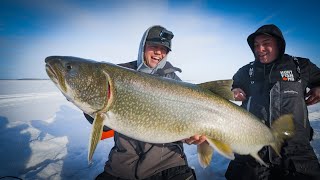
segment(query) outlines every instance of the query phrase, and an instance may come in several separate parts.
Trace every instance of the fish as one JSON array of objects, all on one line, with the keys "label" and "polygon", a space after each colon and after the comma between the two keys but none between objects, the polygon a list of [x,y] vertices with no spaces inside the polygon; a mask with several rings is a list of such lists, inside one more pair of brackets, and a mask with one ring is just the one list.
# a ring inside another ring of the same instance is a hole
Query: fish
[{"label": "fish", "polygon": [[141,72],[107,62],[100,62],[93,60],[69,56],[50,56],[45,59],[45,66],[48,76],[66,98],[81,110],[94,118],[91,133],[89,139],[88,161],[91,162],[93,155],[102,133],[104,125],[120,133],[137,140],[150,143],[159,144],[181,141],[195,135],[206,135],[206,141],[197,146],[198,159],[201,166],[205,168],[210,164],[213,152],[216,151],[228,159],[234,160],[234,154],[251,155],[261,164],[268,166],[257,154],[264,146],[270,146],[280,156],[281,147],[284,141],[294,135],[293,115],[289,114],[283,115],[272,124],[270,128],[254,115],[232,102],[234,97],[231,88],[232,80],[218,80],[196,84],[171,79]]}]

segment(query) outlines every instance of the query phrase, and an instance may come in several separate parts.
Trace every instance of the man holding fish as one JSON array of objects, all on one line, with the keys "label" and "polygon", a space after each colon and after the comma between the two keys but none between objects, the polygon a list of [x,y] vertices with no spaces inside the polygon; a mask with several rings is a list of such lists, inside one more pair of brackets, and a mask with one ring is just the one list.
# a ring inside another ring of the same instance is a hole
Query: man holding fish
[{"label": "man holding fish", "polygon": [[[184,153],[182,141],[160,144],[152,144],[136,140],[117,132],[115,132],[114,138],[115,144],[109,155],[109,159],[106,163],[104,172],[99,175],[96,179],[153,179],[158,180],[165,179],[196,179],[195,176],[194,170],[188,166],[186,155]],[[144,33],[139,47],[138,60],[119,65],[142,72],[168,78],[174,79],[180,81],[180,79],[175,73],[176,71],[181,72],[180,68],[173,67],[167,60],[167,56],[171,49],[173,33],[161,26],[152,26]],[[87,119],[92,122],[93,118],[85,114]],[[107,126],[103,127],[107,132]]]}]

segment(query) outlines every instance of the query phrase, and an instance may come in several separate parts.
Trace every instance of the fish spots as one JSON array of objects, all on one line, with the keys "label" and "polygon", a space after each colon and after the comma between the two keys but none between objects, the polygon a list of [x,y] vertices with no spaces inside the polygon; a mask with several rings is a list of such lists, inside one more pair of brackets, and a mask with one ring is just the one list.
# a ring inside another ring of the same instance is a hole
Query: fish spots
[{"label": "fish spots", "polygon": [[[91,106],[92,109],[99,110],[104,109],[102,108],[106,105],[107,91],[107,83],[105,78],[106,77],[101,74],[93,73],[95,71],[85,71],[82,73],[78,73],[71,77],[71,76],[66,75],[65,80],[67,89],[67,93],[69,97],[74,97],[78,103],[79,104],[87,106]],[[81,70],[83,69],[78,69]]]}]

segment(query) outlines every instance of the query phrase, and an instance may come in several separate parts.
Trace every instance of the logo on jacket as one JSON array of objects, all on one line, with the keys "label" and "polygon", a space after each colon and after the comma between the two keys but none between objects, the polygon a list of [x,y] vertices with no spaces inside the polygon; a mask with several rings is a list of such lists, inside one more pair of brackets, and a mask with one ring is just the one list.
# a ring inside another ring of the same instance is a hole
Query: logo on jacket
[{"label": "logo on jacket", "polygon": [[294,77],[292,71],[293,70],[288,70],[284,71],[280,71],[281,76],[283,81],[294,81]]}]

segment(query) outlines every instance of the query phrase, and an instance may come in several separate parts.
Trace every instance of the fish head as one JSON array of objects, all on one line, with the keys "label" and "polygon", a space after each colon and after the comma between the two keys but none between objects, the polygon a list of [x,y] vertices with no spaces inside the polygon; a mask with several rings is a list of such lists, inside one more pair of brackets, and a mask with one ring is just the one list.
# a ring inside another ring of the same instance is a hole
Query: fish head
[{"label": "fish head", "polygon": [[67,99],[83,111],[88,114],[93,114],[106,108],[108,101],[108,95],[110,95],[109,86],[107,75],[101,69],[98,62],[90,60],[75,57],[65,56],[50,56],[45,59],[46,65],[46,71],[49,77]]}]

